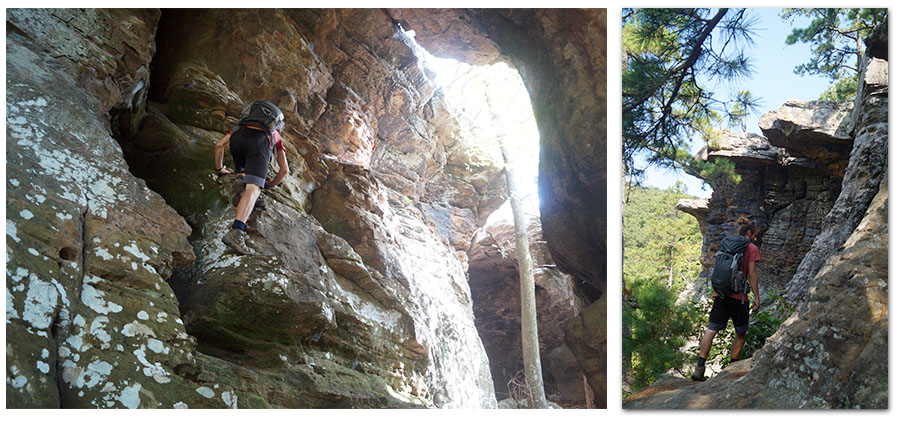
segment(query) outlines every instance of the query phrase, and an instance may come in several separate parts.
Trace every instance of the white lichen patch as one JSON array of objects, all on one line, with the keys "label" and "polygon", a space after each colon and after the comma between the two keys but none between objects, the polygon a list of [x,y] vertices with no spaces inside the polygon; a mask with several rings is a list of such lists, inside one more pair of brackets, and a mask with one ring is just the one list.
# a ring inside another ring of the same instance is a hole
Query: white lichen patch
[{"label": "white lichen patch", "polygon": [[180,401],[176,403],[173,406],[174,409],[187,409],[189,408],[188,405],[183,402]]},{"label": "white lichen patch", "polygon": [[90,275],[85,277],[81,295],[81,302],[96,312],[105,315],[111,312],[114,313],[122,312],[122,307],[114,302],[105,300],[103,292],[97,289],[92,285],[103,280],[103,279]]},{"label": "white lichen patch", "polygon": [[226,406],[235,409],[237,408],[237,395],[232,392],[234,391],[226,391],[221,393],[221,397]]},{"label": "white lichen patch", "polygon": [[100,247],[99,247],[95,250],[94,254],[99,257],[100,257],[105,260],[111,260],[115,258],[112,254],[108,253],[110,252],[104,248]]},{"label": "white lichen patch", "polygon": [[26,276],[28,276],[29,272],[28,270],[20,267],[18,269],[17,267],[15,274],[12,274],[10,269],[8,267],[7,270],[7,276],[15,282],[19,282]]},{"label": "white lichen patch", "polygon": [[143,311],[138,312],[137,314],[137,318],[143,320],[148,320],[149,318],[149,316],[147,312],[142,310]]},{"label": "white lichen patch", "polygon": [[13,378],[7,377],[7,384],[14,388],[20,389],[27,384],[28,380],[24,375],[20,375]]},{"label": "white lichen patch", "polygon": [[22,315],[22,319],[30,323],[33,328],[40,329],[48,329],[50,326],[56,313],[57,308],[61,305],[68,305],[69,303],[63,288],[55,279],[51,279],[49,283],[39,279],[33,274],[29,274],[28,291],[27,291]]},{"label": "white lichen patch", "polygon": [[139,249],[135,243],[131,243],[130,245],[123,247],[123,249],[144,262],[149,261],[150,257],[145,254]]},{"label": "white lichen patch", "polygon": [[12,186],[17,187],[20,185],[19,181],[15,179],[10,179],[9,181]]},{"label": "white lichen patch", "polygon": [[129,409],[136,409],[140,404],[140,398],[139,393],[141,388],[141,384],[136,382],[135,384],[127,387],[123,388],[120,394],[114,398],[125,407]]},{"label": "white lichen patch", "polygon": [[7,226],[6,230],[7,236],[11,237],[15,242],[21,242],[21,241],[17,236],[17,230],[13,221],[9,220],[7,220]]},{"label": "white lichen patch", "polygon": [[143,367],[142,371],[144,375],[151,378],[158,383],[167,383],[171,381],[170,374],[160,362],[151,363],[147,358],[146,353],[146,346],[141,344],[141,347],[132,353],[137,357],[138,361]]},{"label": "white lichen patch", "polygon": [[41,373],[48,374],[50,369],[50,368],[49,364],[39,360],[35,363],[37,368]]},{"label": "white lichen patch", "polygon": [[42,359],[46,359],[49,358],[49,350],[45,348],[43,350],[42,348],[41,357]]},{"label": "white lichen patch", "polygon": [[88,364],[86,368],[75,378],[75,386],[78,388],[92,388],[106,381],[110,375],[114,367],[108,362],[97,359]]},{"label": "white lichen patch", "polygon": [[165,312],[158,312],[156,317],[156,321],[160,323],[164,322],[168,316],[169,315]]},{"label": "white lichen patch", "polygon": [[131,337],[144,336],[151,337],[155,337],[153,330],[149,327],[135,320],[134,321],[123,326],[121,333],[126,336]]},{"label": "white lichen patch", "polygon": [[10,290],[10,286],[7,286],[6,291],[6,321],[7,325],[11,324],[12,319],[17,319],[20,317],[15,307],[15,298]]},{"label": "white lichen patch", "polygon": [[69,213],[57,212],[55,216],[59,219],[62,220],[69,220],[73,219],[73,216],[70,214]]},{"label": "white lichen patch", "polygon": [[105,331],[106,327],[109,322],[109,318],[105,316],[98,316],[92,321],[90,329],[90,334],[100,341],[104,347],[108,347],[111,340],[111,336]]},{"label": "white lichen patch", "polygon": [[40,253],[36,250],[33,248],[28,248],[27,252],[32,255],[37,257],[40,256]]},{"label": "white lichen patch", "polygon": [[19,212],[19,216],[26,220],[29,220],[34,217],[34,214],[30,211],[26,209],[24,209]]},{"label": "white lichen patch", "polygon": [[169,354],[169,348],[165,346],[163,342],[157,339],[149,339],[147,342],[147,347],[152,351],[159,354]]},{"label": "white lichen patch", "polygon": [[205,386],[202,386],[196,389],[197,393],[206,398],[209,399],[213,398],[215,395],[214,391],[210,388]]}]

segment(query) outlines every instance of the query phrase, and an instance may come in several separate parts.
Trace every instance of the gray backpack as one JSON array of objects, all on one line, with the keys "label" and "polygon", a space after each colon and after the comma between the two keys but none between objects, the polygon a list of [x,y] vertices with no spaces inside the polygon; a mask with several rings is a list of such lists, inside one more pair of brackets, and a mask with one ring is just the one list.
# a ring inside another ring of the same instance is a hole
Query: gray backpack
[{"label": "gray backpack", "polygon": [[740,270],[746,249],[750,242],[748,239],[742,236],[736,236],[732,235],[725,238],[721,241],[719,250],[715,256],[715,262],[710,277],[710,282],[714,291],[722,298],[726,297],[734,293],[747,293],[747,288],[746,277]]},{"label": "gray backpack", "polygon": [[284,116],[281,110],[274,104],[270,102],[262,100],[257,100],[244,106],[241,112],[238,126],[253,124],[259,125],[263,128],[270,134],[275,131],[280,131],[284,125]]}]

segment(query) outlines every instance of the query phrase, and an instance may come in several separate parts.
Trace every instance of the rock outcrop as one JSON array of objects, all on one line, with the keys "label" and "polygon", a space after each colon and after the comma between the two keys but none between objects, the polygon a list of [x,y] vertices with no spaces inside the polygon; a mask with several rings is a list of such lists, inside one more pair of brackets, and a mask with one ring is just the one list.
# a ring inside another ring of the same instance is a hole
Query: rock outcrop
[{"label": "rock outcrop", "polygon": [[[515,250],[514,230],[508,206],[497,212],[509,215],[509,219],[494,219],[476,233],[469,251],[469,282],[472,292],[476,326],[483,341],[490,361],[495,390],[502,400],[510,395],[510,382],[521,383],[523,378],[515,379],[523,367],[521,331],[521,311],[519,278]],[[532,215],[528,229],[530,249],[535,269],[536,299],[541,360],[546,395],[550,401],[569,407],[581,408],[585,406],[584,376],[565,340],[565,324],[582,310],[584,299],[576,297],[573,278],[557,269],[542,237],[538,217]]]},{"label": "rock outcrop", "polygon": [[[411,42],[384,10],[178,10],[12,10],[8,13],[7,398],[8,407],[176,407],[495,407],[497,403],[487,357],[477,332],[466,275],[469,240],[504,199],[501,169],[479,162],[420,65]],[[595,167],[603,162],[605,122],[601,70],[605,54],[565,45],[566,25],[548,11],[546,31],[536,35],[545,48],[516,62],[542,72],[525,71],[532,98],[550,98],[567,109],[543,108],[537,120],[552,155],[541,178],[555,181],[550,203],[592,212],[580,220],[558,213],[549,218],[558,228],[577,221],[588,253],[550,245],[554,255],[595,289],[603,287],[603,211],[605,173]],[[279,188],[266,190],[247,227],[259,254],[248,258],[225,250],[219,240],[232,217],[232,177],[217,176],[211,167],[212,144],[235,125],[241,104],[258,97],[272,100],[286,112],[284,136],[291,173]],[[502,11],[521,26],[490,23],[489,40],[523,36],[522,24],[542,20],[541,11]],[[571,11],[583,20],[592,37],[605,37],[603,20],[593,11]],[[577,78],[561,78],[555,63],[564,63]],[[574,104],[561,88],[577,93]]]},{"label": "rock outcrop", "polygon": [[[500,60],[509,61],[519,72],[529,93],[541,137],[541,143],[538,185],[540,199],[542,231],[554,261],[562,271],[576,276],[576,287],[591,301],[599,300],[606,288],[606,100],[606,9],[389,9],[391,16],[406,29],[413,29],[424,47],[436,55],[455,58],[477,64]],[[588,377],[592,389],[599,398],[605,398],[605,378]],[[592,363],[606,352],[591,350],[578,360]],[[439,42],[447,35],[461,39],[461,43]],[[600,368],[605,369],[605,361],[589,365],[594,373]]]},{"label": "rock outcrop", "polygon": [[[760,264],[760,273],[773,274],[767,261],[784,268],[778,271],[787,282],[785,298],[797,309],[752,357],[726,368],[714,378],[701,383],[665,378],[646,390],[633,396],[622,405],[626,408],[886,408],[888,403],[887,293],[888,191],[887,164],[887,62],[875,55],[888,49],[876,41],[886,42],[887,26],[884,22],[870,38],[869,53],[853,110],[829,103],[823,112],[803,113],[814,118],[808,122],[783,117],[803,103],[789,102],[787,109],[763,118],[760,126],[771,136],[791,154],[808,154],[799,161],[784,161],[789,170],[791,163],[806,163],[803,167],[818,169],[826,180],[833,175],[842,175],[840,189],[826,213],[820,214],[821,206],[814,206],[818,228],[816,232],[804,231],[801,244],[791,237],[792,244],[774,242],[777,234],[791,235],[780,213],[754,215],[755,210],[746,212],[763,228],[760,250],[763,260]],[[713,237],[713,215],[729,215],[729,209],[714,200],[723,196],[714,192],[709,207],[705,237]],[[844,160],[835,152],[848,151],[842,134],[847,134],[853,141],[843,169],[838,165]],[[788,204],[790,209],[809,200],[801,197]],[[802,261],[795,265],[787,259],[796,256],[803,250]],[[823,143],[836,147],[815,149],[810,146]],[[833,117],[834,110],[846,110],[846,116]],[[767,185],[763,179],[757,187],[761,192]],[[835,134],[831,141],[824,134]],[[807,141],[792,140],[794,135]],[[808,191],[811,184],[804,179]]]},{"label": "rock outcrop", "polygon": [[154,50],[153,35],[160,12],[132,11],[9,10],[7,17],[7,173],[7,406],[17,408],[70,407],[176,407],[187,404],[197,407],[231,407],[235,398],[230,388],[195,379],[200,370],[195,342],[184,330],[173,291],[166,282],[174,266],[185,266],[195,258],[186,238],[191,228],[158,195],[129,173],[116,139],[111,138],[108,109],[139,111],[133,104],[147,91],[147,66]]},{"label": "rock outcrop", "polygon": [[704,238],[700,262],[704,270],[694,289],[694,297],[704,292],[706,271],[712,267],[714,254],[723,238],[737,232],[737,219],[742,216],[748,217],[760,229],[757,243],[764,258],[756,267],[764,304],[768,302],[769,293],[785,290],[788,282],[819,233],[823,221],[839,193],[839,178],[812,158],[791,156],[783,147],[773,146],[765,137],[755,134],[735,134],[726,130],[712,147],[700,151],[699,157],[706,160],[722,158],[732,161],[741,181],[735,185],[721,184],[704,204],[681,204],[681,209],[697,217]]}]

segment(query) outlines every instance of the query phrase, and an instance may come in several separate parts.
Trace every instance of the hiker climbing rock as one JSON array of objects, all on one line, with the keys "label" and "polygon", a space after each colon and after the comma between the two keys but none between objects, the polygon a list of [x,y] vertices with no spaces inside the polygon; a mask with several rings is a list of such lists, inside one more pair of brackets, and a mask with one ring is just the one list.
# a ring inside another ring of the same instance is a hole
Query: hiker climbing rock
[{"label": "hiker climbing rock", "polygon": [[[235,188],[244,188],[236,207],[236,216],[231,228],[221,240],[240,254],[251,255],[255,252],[248,243],[246,223],[258,199],[263,188],[278,186],[289,172],[284,146],[279,131],[283,129],[284,115],[277,106],[267,101],[257,100],[245,106],[242,110],[238,125],[216,143],[214,152],[216,170],[221,175],[233,173],[223,163],[225,146],[228,146],[234,161],[237,178]],[[272,149],[276,150],[276,158],[279,169],[274,179],[268,181],[267,176]]]},{"label": "hiker climbing rock", "polygon": [[736,361],[744,344],[749,325],[748,291],[753,290],[753,313],[759,309],[759,296],[756,269],[756,262],[760,260],[758,247],[751,242],[756,240],[757,228],[745,216],[738,219],[739,229],[739,236],[728,236],[722,240],[710,278],[714,293],[714,302],[709,316],[708,327],[701,339],[698,363],[691,377],[695,381],[705,380],[705,363],[712,345],[713,340],[718,332],[726,328],[729,318],[733,322],[736,335],[731,348],[731,362]]}]

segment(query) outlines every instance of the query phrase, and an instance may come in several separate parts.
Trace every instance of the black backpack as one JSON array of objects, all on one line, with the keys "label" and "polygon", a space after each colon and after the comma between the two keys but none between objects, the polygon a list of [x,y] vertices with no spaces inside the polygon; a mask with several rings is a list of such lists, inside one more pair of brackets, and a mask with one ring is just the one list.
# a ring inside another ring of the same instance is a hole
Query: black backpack
[{"label": "black backpack", "polygon": [[238,127],[250,124],[254,124],[261,127],[266,130],[271,142],[274,131],[283,129],[284,121],[284,116],[280,109],[274,104],[270,102],[262,100],[257,100],[244,106],[241,112]]},{"label": "black backpack", "polygon": [[719,251],[715,254],[715,262],[710,277],[710,282],[714,291],[722,298],[726,297],[733,293],[747,293],[746,277],[740,270],[746,249],[750,242],[748,239],[742,236],[732,236],[725,237],[721,242]]}]

